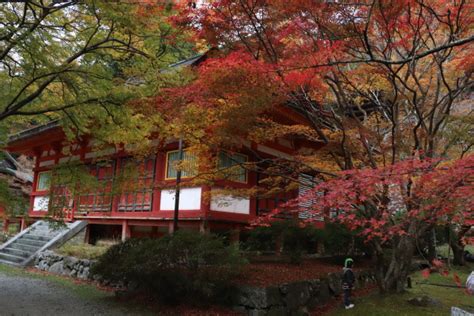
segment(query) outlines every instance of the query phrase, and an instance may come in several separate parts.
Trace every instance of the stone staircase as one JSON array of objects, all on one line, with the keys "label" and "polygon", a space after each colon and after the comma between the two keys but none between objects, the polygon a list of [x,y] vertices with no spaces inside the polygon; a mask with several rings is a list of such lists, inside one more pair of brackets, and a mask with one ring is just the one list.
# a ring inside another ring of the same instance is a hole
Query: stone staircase
[{"label": "stone staircase", "polygon": [[76,221],[72,223],[66,223],[65,226],[58,227],[53,227],[48,221],[38,221],[15,236],[2,245],[0,247],[0,263],[4,263],[17,266],[26,266],[34,261],[36,253],[59,246],[71,238],[82,230],[87,225],[87,221]]}]

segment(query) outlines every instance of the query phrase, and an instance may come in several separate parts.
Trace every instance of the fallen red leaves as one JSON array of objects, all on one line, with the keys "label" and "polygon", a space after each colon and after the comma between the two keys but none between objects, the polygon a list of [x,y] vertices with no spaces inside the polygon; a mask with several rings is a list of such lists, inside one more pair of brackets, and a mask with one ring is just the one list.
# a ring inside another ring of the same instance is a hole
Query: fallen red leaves
[{"label": "fallen red leaves", "polygon": [[[256,286],[262,287],[292,282],[319,278],[327,276],[328,273],[336,272],[342,272],[342,264],[340,265],[328,262],[323,259],[310,259],[304,260],[301,264],[281,263],[251,263],[245,267],[241,277],[238,281],[240,284]],[[355,270],[357,270],[363,267],[360,263]]]}]

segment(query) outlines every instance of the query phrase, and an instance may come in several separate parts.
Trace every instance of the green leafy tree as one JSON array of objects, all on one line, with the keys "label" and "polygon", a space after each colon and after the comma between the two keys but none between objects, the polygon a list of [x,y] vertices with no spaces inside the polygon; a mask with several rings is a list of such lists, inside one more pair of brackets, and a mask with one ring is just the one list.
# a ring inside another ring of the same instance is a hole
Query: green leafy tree
[{"label": "green leafy tree", "polygon": [[[8,132],[16,131],[12,123],[21,123],[20,127],[43,120],[65,118],[77,133],[90,131],[91,123],[123,123],[119,116],[129,116],[133,120],[132,113],[122,108],[129,100],[155,94],[162,84],[157,83],[158,72],[164,66],[189,54],[189,44],[180,45],[180,34],[165,22],[166,15],[170,14],[170,8],[161,6],[147,7],[143,4],[99,1],[43,1],[30,0],[21,2],[0,3],[0,79],[2,83],[0,90],[0,124],[7,127]],[[6,132],[4,127],[2,133],[5,139]]]},{"label": "green leafy tree", "polygon": [[[179,83],[180,79],[175,72],[163,72],[163,68],[176,61],[189,56],[193,45],[183,41],[185,35],[165,21],[172,12],[170,5],[152,6],[138,2],[115,2],[92,0],[79,1],[27,0],[0,3],[0,113],[0,145],[7,141],[8,135],[30,126],[58,119],[69,139],[79,140],[83,135],[91,135],[99,141],[97,146],[115,144],[139,144],[136,150],[152,147],[144,140],[160,127],[159,114],[151,115],[146,119],[146,112],[140,107],[140,100],[157,94],[162,87]],[[5,206],[15,199],[7,185],[3,186],[0,194]],[[62,172],[56,171],[55,182],[71,182],[70,176],[63,176],[63,180],[58,180]]]}]

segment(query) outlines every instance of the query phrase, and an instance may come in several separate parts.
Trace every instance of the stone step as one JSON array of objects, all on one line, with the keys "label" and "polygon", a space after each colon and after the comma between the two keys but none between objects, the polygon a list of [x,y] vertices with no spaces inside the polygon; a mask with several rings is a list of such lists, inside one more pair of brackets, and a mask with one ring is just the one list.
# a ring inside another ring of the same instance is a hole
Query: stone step
[{"label": "stone step", "polygon": [[46,241],[40,241],[32,239],[26,238],[24,237],[26,236],[23,236],[16,241],[18,242],[22,242],[20,243],[32,246],[35,246],[39,248],[47,243]]},{"label": "stone step", "polygon": [[25,235],[25,236],[29,236],[43,238],[51,239],[55,237],[55,236],[59,234],[56,233],[40,234],[41,233],[33,232],[35,233],[30,233]]},{"label": "stone step", "polygon": [[35,235],[31,234],[27,234],[22,237],[23,238],[24,238],[37,241],[44,241],[46,242],[54,238],[54,235],[52,236]]},{"label": "stone step", "polygon": [[48,232],[49,232],[53,230],[53,229],[47,226],[36,226],[32,228],[31,231]]},{"label": "stone step", "polygon": [[54,225],[45,221],[38,221],[30,227],[14,236],[7,242],[0,246],[0,263],[6,263],[19,266],[25,266],[31,264],[36,253],[41,249],[45,250],[48,248],[56,247],[64,243],[87,226],[87,222],[83,221],[77,221],[56,229],[56,225]]},{"label": "stone step", "polygon": [[25,260],[25,258],[14,255],[1,252],[0,253],[0,259],[11,262],[18,263],[19,263]]},{"label": "stone step", "polygon": [[18,241],[15,241],[15,242],[9,245],[9,247],[17,249],[22,250],[29,252],[35,252],[41,247],[36,246],[32,246],[27,244],[24,244]]},{"label": "stone step", "polygon": [[30,231],[32,232],[49,233],[54,232],[54,229],[52,229],[48,227],[43,228],[39,227],[36,227]]},{"label": "stone step", "polygon": [[10,254],[21,257],[26,258],[30,257],[34,252],[35,251],[27,251],[19,249],[9,247],[2,249],[2,252],[9,254]]},{"label": "stone step", "polygon": [[58,230],[46,229],[41,229],[35,228],[31,230],[30,233],[35,234],[46,235],[51,234],[55,234],[59,231]]}]

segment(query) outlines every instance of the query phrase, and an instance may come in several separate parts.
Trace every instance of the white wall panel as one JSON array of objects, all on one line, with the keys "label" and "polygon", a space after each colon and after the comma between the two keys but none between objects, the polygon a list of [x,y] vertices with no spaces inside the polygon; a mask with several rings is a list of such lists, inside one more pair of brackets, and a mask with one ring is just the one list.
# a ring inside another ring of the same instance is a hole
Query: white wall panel
[{"label": "white wall panel", "polygon": [[274,156],[276,157],[288,159],[289,160],[293,160],[293,158],[295,158],[290,155],[272,148],[264,145],[259,145],[261,144],[257,145],[257,150]]},{"label": "white wall panel", "polygon": [[34,199],[33,211],[46,211],[48,210],[49,200],[49,196],[35,196]]},{"label": "white wall panel", "polygon": [[223,195],[217,194],[212,196],[211,201],[211,210],[214,211],[227,212],[243,214],[249,214],[250,208],[250,200],[245,198],[238,197],[234,197],[230,195]]},{"label": "white wall panel", "polygon": [[76,161],[80,160],[80,156],[79,155],[75,155],[73,156],[66,156],[59,159],[59,163],[63,163]]},{"label": "white wall panel", "polygon": [[111,155],[116,153],[116,149],[114,148],[110,148],[102,150],[95,152],[89,152],[85,154],[85,157],[86,159],[100,157]]},{"label": "white wall panel", "polygon": [[42,161],[39,163],[39,167],[43,167],[53,165],[55,164],[55,161],[53,160],[45,160],[47,161]]},{"label": "white wall panel", "polygon": [[[181,188],[180,193],[179,210],[201,210],[201,188],[199,187],[197,188]],[[174,210],[175,204],[175,190],[161,190],[160,210]]]}]

